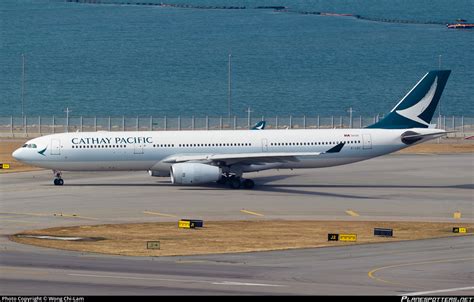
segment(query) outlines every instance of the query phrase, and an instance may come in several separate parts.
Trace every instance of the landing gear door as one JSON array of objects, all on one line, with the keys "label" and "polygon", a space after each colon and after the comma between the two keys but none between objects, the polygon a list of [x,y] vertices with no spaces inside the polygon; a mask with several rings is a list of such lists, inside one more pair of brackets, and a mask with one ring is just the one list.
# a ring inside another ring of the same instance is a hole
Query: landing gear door
[{"label": "landing gear door", "polygon": [[372,149],[372,144],[371,135],[369,134],[364,134],[362,135],[363,139],[363,149]]},{"label": "landing gear door", "polygon": [[58,139],[53,139],[55,138],[51,139],[51,147],[50,154],[53,155],[60,155],[60,140]]},{"label": "landing gear door", "polygon": [[262,138],[262,150],[263,152],[267,152],[268,150],[268,140],[264,138],[263,140]]},{"label": "landing gear door", "polygon": [[135,143],[134,146],[134,154],[141,154],[145,153],[143,151],[143,144],[141,143]]}]

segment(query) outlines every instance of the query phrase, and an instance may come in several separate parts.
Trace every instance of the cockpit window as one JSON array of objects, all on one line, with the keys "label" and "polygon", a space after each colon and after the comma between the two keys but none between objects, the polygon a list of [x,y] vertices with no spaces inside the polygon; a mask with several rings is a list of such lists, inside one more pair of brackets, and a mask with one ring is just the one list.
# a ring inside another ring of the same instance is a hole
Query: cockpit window
[{"label": "cockpit window", "polygon": [[21,147],[24,148],[37,148],[37,145],[35,144],[25,144]]}]

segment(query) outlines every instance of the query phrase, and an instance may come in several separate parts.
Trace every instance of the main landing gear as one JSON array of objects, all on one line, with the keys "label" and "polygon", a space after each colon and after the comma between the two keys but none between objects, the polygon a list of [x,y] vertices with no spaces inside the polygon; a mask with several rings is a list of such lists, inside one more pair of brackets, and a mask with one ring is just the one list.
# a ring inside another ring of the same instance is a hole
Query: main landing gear
[{"label": "main landing gear", "polygon": [[242,188],[246,189],[250,189],[254,188],[255,184],[253,180],[249,179],[242,179],[241,177],[235,176],[231,175],[233,176],[224,176],[217,182],[220,184],[226,184],[232,189],[238,189]]},{"label": "main landing gear", "polygon": [[64,181],[61,176],[63,174],[59,171],[53,170],[53,174],[55,175],[54,184],[54,185],[58,185],[62,186],[64,183]]}]

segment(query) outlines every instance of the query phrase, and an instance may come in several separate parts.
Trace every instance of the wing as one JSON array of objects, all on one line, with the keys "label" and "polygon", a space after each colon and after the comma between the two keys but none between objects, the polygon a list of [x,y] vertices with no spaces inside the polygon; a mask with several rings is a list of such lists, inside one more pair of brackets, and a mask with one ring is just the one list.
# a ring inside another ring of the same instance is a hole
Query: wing
[{"label": "wing", "polygon": [[324,152],[268,152],[246,153],[209,154],[173,155],[161,161],[164,163],[196,162],[202,162],[209,163],[213,162],[217,163],[221,162],[227,165],[232,165],[237,163],[242,164],[271,163],[298,162],[300,157],[313,157],[328,153],[335,153],[340,152],[345,143],[341,143]]}]

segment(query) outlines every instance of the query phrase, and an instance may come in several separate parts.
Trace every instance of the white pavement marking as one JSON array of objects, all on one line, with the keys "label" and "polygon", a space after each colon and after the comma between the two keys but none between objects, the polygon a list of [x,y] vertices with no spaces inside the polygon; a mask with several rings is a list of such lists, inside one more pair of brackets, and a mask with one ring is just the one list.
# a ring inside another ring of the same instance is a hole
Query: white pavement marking
[{"label": "white pavement marking", "polygon": [[22,234],[16,236],[22,238],[32,238],[41,239],[54,240],[73,241],[83,240],[87,238],[81,237],[67,237],[57,236],[39,235],[20,235]]},{"label": "white pavement marking", "polygon": [[180,282],[193,283],[191,282],[198,283],[204,283],[216,285],[230,285],[253,286],[257,286],[278,287],[284,287],[284,285],[265,284],[255,283],[245,283],[225,281],[219,282],[207,280],[202,280],[180,279],[154,278],[141,277],[121,276],[103,275],[81,274],[68,274],[69,276],[90,277],[101,278],[124,279],[142,280],[157,281]]},{"label": "white pavement marking", "polygon": [[459,291],[470,290],[474,290],[474,286],[470,286],[472,287],[468,287],[454,288],[448,289],[436,290],[430,291],[416,292],[401,294],[398,296],[405,296],[422,295],[426,295],[431,294],[448,292]]},{"label": "white pavement marking", "polygon": [[221,282],[214,282],[211,284],[220,285],[228,285],[247,286],[257,286],[274,287],[286,287],[283,285],[268,284],[252,283],[244,283],[238,282],[225,281]]},{"label": "white pavement marking", "polygon": [[158,281],[182,282],[191,282],[206,283],[210,283],[210,281],[191,280],[187,279],[174,279],[156,278],[138,277],[126,276],[122,276],[102,275],[82,274],[67,274],[71,276],[89,277],[102,278],[123,279],[143,280]]}]

